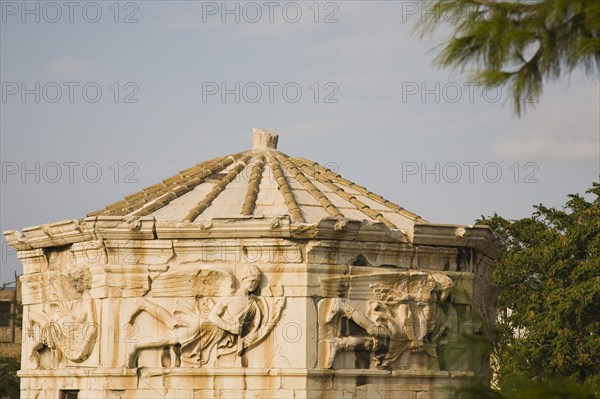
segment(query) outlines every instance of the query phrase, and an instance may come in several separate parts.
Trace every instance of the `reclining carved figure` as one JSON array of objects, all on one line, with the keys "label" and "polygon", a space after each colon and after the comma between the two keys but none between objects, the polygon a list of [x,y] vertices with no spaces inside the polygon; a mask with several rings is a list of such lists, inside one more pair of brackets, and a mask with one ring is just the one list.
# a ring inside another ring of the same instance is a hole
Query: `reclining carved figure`
[{"label": "reclining carved figure", "polygon": [[[135,318],[144,311],[171,330],[167,335],[140,339],[132,345],[127,355],[127,366],[131,368],[136,367],[138,352],[145,349],[181,346],[181,355],[197,367],[204,365],[210,360],[212,351],[216,350],[218,356],[235,352],[240,357],[246,349],[258,343],[269,333],[280,314],[283,307],[283,300],[276,300],[272,312],[264,298],[253,295],[262,280],[260,269],[252,265],[247,265],[240,277],[239,288],[230,295],[218,297],[215,302],[211,299],[200,302],[197,298],[186,301],[178,301],[177,309],[173,313],[162,307],[142,298],[136,299],[133,310],[127,321],[133,325]],[[209,276],[208,280],[215,280],[215,275],[221,275],[217,278],[224,287],[232,287],[233,276],[230,272],[198,270],[195,276]],[[198,284],[210,284],[206,278],[197,279]],[[171,365],[179,365],[181,359],[172,359]],[[197,296],[201,296],[196,288]]]}]

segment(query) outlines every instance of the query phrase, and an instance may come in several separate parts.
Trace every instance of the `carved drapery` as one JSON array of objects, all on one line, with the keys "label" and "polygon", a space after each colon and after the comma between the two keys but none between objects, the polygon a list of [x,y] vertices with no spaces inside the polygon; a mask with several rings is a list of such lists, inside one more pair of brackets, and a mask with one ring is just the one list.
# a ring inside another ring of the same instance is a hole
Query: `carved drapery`
[{"label": "carved drapery", "polygon": [[[42,307],[41,311],[29,311],[26,323],[28,327],[28,336],[35,341],[28,356],[36,368],[64,368],[67,360],[77,363],[85,361],[90,355],[97,341],[98,325],[94,300],[88,297],[91,281],[91,275],[88,269],[77,268],[71,270],[66,274],[54,274],[43,290],[50,300]],[[48,358],[43,361],[42,355]]]},{"label": "carved drapery", "polygon": [[136,367],[138,353],[144,350],[170,348],[170,367],[181,365],[182,361],[189,367],[201,367],[224,355],[233,354],[241,358],[246,351],[259,343],[270,333],[280,316],[285,303],[283,298],[277,299],[261,297],[255,294],[262,280],[262,272],[254,265],[245,265],[238,277],[226,268],[215,268],[203,267],[192,270],[170,272],[162,275],[156,280],[149,294],[164,295],[188,295],[193,294],[193,298],[183,298],[177,301],[175,309],[171,311],[145,298],[136,299],[126,322],[134,324],[138,315],[143,312],[147,313],[156,321],[168,328],[168,333],[140,339],[132,343],[127,354],[127,366],[131,368]]},{"label": "carved drapery", "polygon": [[[319,280],[325,296],[319,303],[319,335],[320,363],[323,368],[353,368],[357,367],[389,369],[403,369],[412,368],[436,370],[450,366],[438,358],[448,344],[457,340],[461,323],[466,329],[468,321],[460,323],[456,307],[450,299],[455,286],[453,280],[442,272],[416,271],[394,272],[330,277]],[[334,366],[335,359],[346,351],[355,355],[355,364],[339,362],[339,367]],[[360,361],[358,353],[369,353],[369,359]]]}]

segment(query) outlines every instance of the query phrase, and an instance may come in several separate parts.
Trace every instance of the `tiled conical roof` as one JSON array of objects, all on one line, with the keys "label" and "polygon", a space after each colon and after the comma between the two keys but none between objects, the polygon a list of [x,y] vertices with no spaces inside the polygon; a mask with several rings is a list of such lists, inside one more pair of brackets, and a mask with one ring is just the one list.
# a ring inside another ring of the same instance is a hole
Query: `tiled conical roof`
[{"label": "tiled conical roof", "polygon": [[390,229],[409,230],[416,223],[428,223],[417,215],[350,181],[314,162],[301,158],[291,157],[277,150],[278,135],[264,129],[253,129],[253,148],[247,151],[210,160],[184,170],[178,174],[108,206],[87,216],[152,216],[158,221],[175,222],[199,222],[219,218],[247,216],[268,216],[289,215],[291,223],[313,223],[328,217],[382,222]]}]

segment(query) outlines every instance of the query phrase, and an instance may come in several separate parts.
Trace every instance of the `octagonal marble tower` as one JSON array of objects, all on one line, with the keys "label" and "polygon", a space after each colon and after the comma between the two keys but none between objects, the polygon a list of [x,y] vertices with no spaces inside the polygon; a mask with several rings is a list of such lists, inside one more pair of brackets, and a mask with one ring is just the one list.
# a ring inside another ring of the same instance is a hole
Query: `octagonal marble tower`
[{"label": "octagonal marble tower", "polygon": [[448,395],[448,388],[489,376],[486,340],[494,321],[497,290],[487,281],[494,262],[504,246],[488,227],[434,224],[309,160],[291,157],[277,150],[278,135],[263,129],[253,129],[253,149],[200,163],[84,218],[3,232],[22,262],[23,336],[21,382],[22,398],[426,398],[439,398]]}]

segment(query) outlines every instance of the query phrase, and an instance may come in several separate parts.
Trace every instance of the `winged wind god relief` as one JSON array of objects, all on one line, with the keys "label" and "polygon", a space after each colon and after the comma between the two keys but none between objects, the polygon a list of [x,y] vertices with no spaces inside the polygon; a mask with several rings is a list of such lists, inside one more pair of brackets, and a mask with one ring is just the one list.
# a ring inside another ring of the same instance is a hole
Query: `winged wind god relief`
[{"label": "winged wind god relief", "polygon": [[[346,357],[336,362],[337,368],[425,369],[438,370],[437,353],[439,346],[448,341],[447,336],[456,332],[456,312],[447,300],[454,286],[452,279],[440,272],[407,271],[403,272],[323,278],[320,282],[326,297],[319,302],[319,342],[322,368],[333,368],[337,357]],[[360,359],[359,353],[369,355]]]},{"label": "winged wind god relief", "polygon": [[29,360],[33,362],[36,368],[48,369],[63,368],[67,366],[67,360],[77,363],[81,363],[89,358],[97,341],[98,333],[98,327],[94,301],[89,296],[92,278],[90,271],[84,268],[76,268],[69,271],[67,275],[63,274],[57,274],[49,278],[49,283],[43,287],[43,296],[49,298],[48,302],[39,308],[31,307],[27,315],[29,335],[34,339],[34,344],[31,349]]},{"label": "winged wind god relief", "polygon": [[[133,325],[141,314],[146,313],[166,328],[167,333],[136,340],[130,347],[127,353],[127,366],[131,368],[136,367],[139,353],[148,349],[169,349],[169,366],[178,368],[183,364],[187,367],[212,366],[216,359],[228,354],[233,354],[241,360],[242,366],[246,366],[244,356],[245,352],[260,343],[272,330],[279,318],[285,303],[285,298],[266,297],[259,295],[259,287],[263,279],[262,273],[255,265],[240,265],[237,277],[228,269],[202,266],[191,269],[169,272],[160,276],[153,282],[151,293],[154,297],[173,297],[178,298],[173,312],[145,298],[137,298],[127,321]],[[262,290],[273,293],[274,287]]]}]

